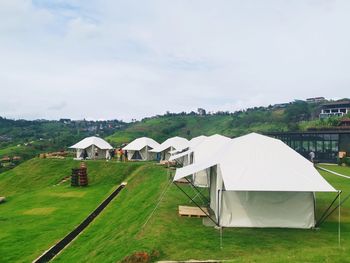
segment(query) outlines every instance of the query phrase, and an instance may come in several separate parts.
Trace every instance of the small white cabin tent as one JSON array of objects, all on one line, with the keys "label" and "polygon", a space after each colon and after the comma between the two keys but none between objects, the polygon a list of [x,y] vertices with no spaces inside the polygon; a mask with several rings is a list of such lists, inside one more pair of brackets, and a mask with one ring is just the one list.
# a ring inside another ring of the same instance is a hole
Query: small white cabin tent
[{"label": "small white cabin tent", "polygon": [[150,151],[152,152],[159,153],[160,155],[160,161],[168,161],[171,155],[171,153],[169,152],[182,150],[189,147],[188,146],[189,142],[187,139],[180,137],[176,136],[168,139],[161,144],[157,147]]},{"label": "small white cabin tent", "polygon": [[281,141],[276,139],[254,133],[233,139],[222,148],[216,156],[209,156],[206,160],[178,169],[175,176],[174,181],[206,169],[210,169],[209,191],[210,195],[210,207],[214,213],[217,224],[224,227],[273,227],[296,228],[311,228],[315,226],[315,192],[337,192],[334,188],[323,178],[309,161]]},{"label": "small white cabin tent", "polygon": [[143,161],[154,160],[156,159],[156,154],[153,152],[149,151],[159,146],[160,144],[154,140],[150,138],[145,137],[141,137],[136,139],[124,147],[123,150],[128,152],[128,160],[139,160]]},{"label": "small white cabin tent", "polygon": [[[222,150],[225,145],[229,143],[232,139],[222,135],[216,134],[211,136],[203,138],[200,142],[196,144],[192,147],[190,147],[188,151],[180,153],[171,157],[170,160],[179,160],[184,166],[195,163],[199,163],[205,160],[209,157],[215,158],[223,154]],[[210,174],[210,168],[197,172],[192,175],[192,180],[194,185],[201,187],[208,187],[208,183]]]},{"label": "small white cabin tent", "polygon": [[101,138],[93,136],[92,137],[88,137],[82,140],[69,148],[76,149],[76,158],[79,159],[110,159],[110,150],[114,148],[107,142]]},{"label": "small white cabin tent", "polygon": [[200,135],[200,136],[192,138],[188,143],[185,148],[177,150],[174,150],[169,153],[171,153],[171,157],[169,159],[170,161],[174,161],[175,160],[179,163],[185,166],[186,165],[190,165],[188,164],[192,163],[190,159],[190,154],[194,151],[195,147],[201,143],[209,137],[202,135]]}]

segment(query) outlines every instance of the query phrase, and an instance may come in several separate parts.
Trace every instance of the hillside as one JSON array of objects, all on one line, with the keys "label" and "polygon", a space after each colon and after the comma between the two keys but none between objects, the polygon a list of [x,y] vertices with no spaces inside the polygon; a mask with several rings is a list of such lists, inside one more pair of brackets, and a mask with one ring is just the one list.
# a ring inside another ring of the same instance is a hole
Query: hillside
[{"label": "hillside", "polygon": [[170,137],[175,136],[181,136],[189,139],[202,134],[207,135],[211,135],[217,133],[232,137],[239,136],[251,132],[258,132],[262,133],[282,131],[304,131],[309,129],[338,128],[340,117],[334,117],[326,119],[319,119],[318,115],[320,110],[320,104],[311,104],[301,101],[295,101],[282,108],[276,107],[258,107],[232,113],[226,112],[219,112],[212,114],[207,114],[201,115],[194,113],[169,113],[165,115],[146,118],[140,121],[129,124],[122,129],[107,137],[110,142],[116,146],[129,142],[134,139],[143,136],[151,137],[159,142],[161,142]]},{"label": "hillside", "polygon": [[[71,188],[69,181],[57,185],[79,162],[68,160],[33,159],[22,164],[10,171],[0,174],[0,195],[5,195],[9,200],[0,206],[0,262],[30,262],[64,236],[80,222],[122,181],[129,181],[125,188],[80,236],[53,261],[60,262],[117,262],[136,252],[152,252],[155,259],[170,259],[179,260],[192,258],[199,259],[226,259],[246,262],[259,261],[287,262],[304,261],[317,262],[324,261],[341,262],[350,255],[350,236],[348,232],[350,228],[350,202],[342,206],[342,244],[340,250],[337,241],[337,213],[333,214],[318,231],[294,229],[281,229],[227,228],[223,230],[222,248],[220,248],[219,231],[212,227],[207,227],[202,224],[202,219],[179,217],[177,213],[177,205],[193,205],[184,194],[170,182],[167,169],[152,163],[123,163],[100,161],[87,161],[90,185],[85,188]],[[321,172],[334,187],[343,190],[343,196],[350,193],[348,179]],[[332,193],[317,194],[317,211],[318,217],[335,197]],[[350,175],[350,169],[345,167],[337,167],[338,172]],[[184,184],[183,189],[192,195],[194,190]],[[164,197],[153,214],[161,195]]]},{"label": "hillside", "polygon": [[[22,162],[30,159],[36,156],[40,153],[46,152],[57,151],[64,149],[85,137],[98,134],[99,136],[104,137],[114,133],[114,132],[122,127],[124,123],[117,120],[105,121],[88,121],[84,120],[80,121],[72,121],[67,119],[63,119],[60,121],[38,120],[33,121],[23,120],[13,120],[0,117],[0,172],[5,171]],[[15,162],[8,162],[2,165],[1,158],[8,157],[12,158],[17,155],[20,159]]]},{"label": "hillside", "polygon": [[120,183],[128,176],[132,174],[140,168],[142,164],[136,163],[122,163],[99,161],[87,161],[89,181],[89,186],[84,188],[80,187],[76,188],[71,187],[69,181],[57,185],[62,179],[71,174],[71,169],[78,166],[79,162],[67,159],[63,160],[37,159],[32,159],[9,171],[0,174],[0,196],[6,196],[7,201],[0,205],[0,262],[30,262],[37,257],[65,235],[79,223]]}]

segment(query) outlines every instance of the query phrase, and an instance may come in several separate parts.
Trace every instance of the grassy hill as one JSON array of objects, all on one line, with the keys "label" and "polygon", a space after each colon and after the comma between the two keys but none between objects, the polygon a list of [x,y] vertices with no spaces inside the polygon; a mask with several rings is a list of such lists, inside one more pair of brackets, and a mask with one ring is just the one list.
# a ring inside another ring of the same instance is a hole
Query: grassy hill
[{"label": "grassy hill", "polygon": [[[127,256],[136,252],[144,251],[155,254],[159,260],[218,259],[227,259],[233,262],[346,262],[350,257],[350,201],[342,207],[341,242],[341,247],[338,247],[338,232],[337,213],[335,213],[323,224],[319,230],[232,228],[223,230],[222,249],[220,246],[219,231],[211,227],[203,226],[202,219],[179,217],[177,211],[177,205],[193,205],[174,185],[170,186],[158,208],[148,222],[147,221],[169,181],[165,171],[154,166],[146,168],[141,176],[135,176],[122,192],[100,216],[95,222],[91,225],[64,251],[53,262],[118,262]],[[343,196],[350,193],[349,180],[329,174],[325,172],[321,172],[334,187],[343,190]],[[317,213],[319,217],[333,199],[335,193],[317,194]],[[350,168],[338,167],[338,171],[350,176]],[[191,193],[191,189],[184,185],[184,189]]]},{"label": "grassy hill", "polygon": [[[235,118],[241,118],[231,115],[208,115],[204,116],[194,115],[178,115],[166,116],[167,115],[153,118],[149,118],[142,121],[131,124],[125,129],[118,131],[112,135],[108,136],[107,140],[116,145],[129,142],[136,138],[144,136],[150,137],[160,142],[172,136],[181,136],[189,139],[203,134],[206,135],[212,135],[217,133],[231,137],[242,135],[250,131],[258,131],[263,132],[283,130],[287,130],[287,125],[278,121],[274,122],[270,122],[264,119],[259,121],[237,122]],[[277,111],[272,114],[278,119],[278,113]],[[247,119],[247,117],[241,117]]]},{"label": "grassy hill", "polygon": [[189,113],[169,113],[165,115],[146,118],[140,121],[129,124],[122,129],[107,137],[110,142],[116,146],[142,136],[150,137],[160,142],[172,136],[181,136],[189,139],[202,134],[207,135],[211,135],[217,133],[232,137],[238,136],[252,132],[259,132],[261,133],[283,131],[304,131],[310,129],[330,129],[337,128],[340,122],[341,117],[334,117],[326,119],[319,119],[320,104],[311,104],[301,101],[296,101],[286,105],[282,108],[274,107],[257,107],[231,113],[227,112],[218,112],[213,114],[199,115],[193,112]]},{"label": "grassy hill", "polygon": [[79,166],[79,162],[67,159],[63,160],[37,159],[32,159],[9,171],[0,174],[0,196],[6,196],[7,201],[0,205],[0,262],[29,262],[33,260],[63,237],[79,223],[121,182],[128,176],[136,172],[142,172],[142,164],[136,163],[121,163],[101,161],[87,161],[89,181],[89,186],[84,188],[80,187],[76,188],[70,187],[70,181],[57,185],[65,177],[71,174],[71,168]]}]

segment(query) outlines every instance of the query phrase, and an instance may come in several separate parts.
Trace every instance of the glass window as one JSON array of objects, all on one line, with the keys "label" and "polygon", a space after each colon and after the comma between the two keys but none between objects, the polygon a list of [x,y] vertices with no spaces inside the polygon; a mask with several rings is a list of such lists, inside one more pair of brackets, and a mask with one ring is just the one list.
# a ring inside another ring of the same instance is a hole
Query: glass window
[{"label": "glass window", "polygon": [[324,141],[324,151],[326,152],[330,152],[331,150],[331,142],[329,141]]},{"label": "glass window", "polygon": [[339,135],[337,134],[331,134],[330,137],[331,135],[331,140],[337,140],[338,142],[339,138]]},{"label": "glass window", "polygon": [[303,152],[304,151],[309,152],[309,142],[306,140],[305,139],[302,143]]},{"label": "glass window", "polygon": [[324,134],[324,140],[330,140],[331,139],[331,135],[329,134]]},{"label": "glass window", "polygon": [[315,153],[316,149],[316,141],[313,141],[313,140],[309,142],[309,151],[314,151]]},{"label": "glass window", "polygon": [[317,152],[324,152],[323,145],[323,141],[317,141],[316,144]]},{"label": "glass window", "polygon": [[333,141],[332,140],[331,145],[332,152],[338,152],[338,141]]}]

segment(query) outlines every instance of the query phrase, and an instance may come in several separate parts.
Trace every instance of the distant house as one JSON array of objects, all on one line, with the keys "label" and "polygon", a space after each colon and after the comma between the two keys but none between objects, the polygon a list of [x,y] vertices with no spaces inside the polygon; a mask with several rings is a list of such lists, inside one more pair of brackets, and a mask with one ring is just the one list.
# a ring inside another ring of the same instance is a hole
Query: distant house
[{"label": "distant house", "polygon": [[340,101],[336,101],[323,104],[321,108],[321,112],[319,116],[321,118],[326,118],[334,116],[343,116],[349,113],[350,113],[350,100],[342,100]]},{"label": "distant house", "polygon": [[327,100],[323,97],[316,97],[312,98],[307,98],[306,101],[308,103],[321,103],[326,101]]},{"label": "distant house", "polygon": [[278,103],[280,104],[276,104],[272,105],[272,108],[275,109],[280,109],[285,108],[291,103]]},{"label": "distant house", "polygon": [[71,123],[71,119],[66,119],[62,118],[58,121],[65,124],[70,124]]}]

